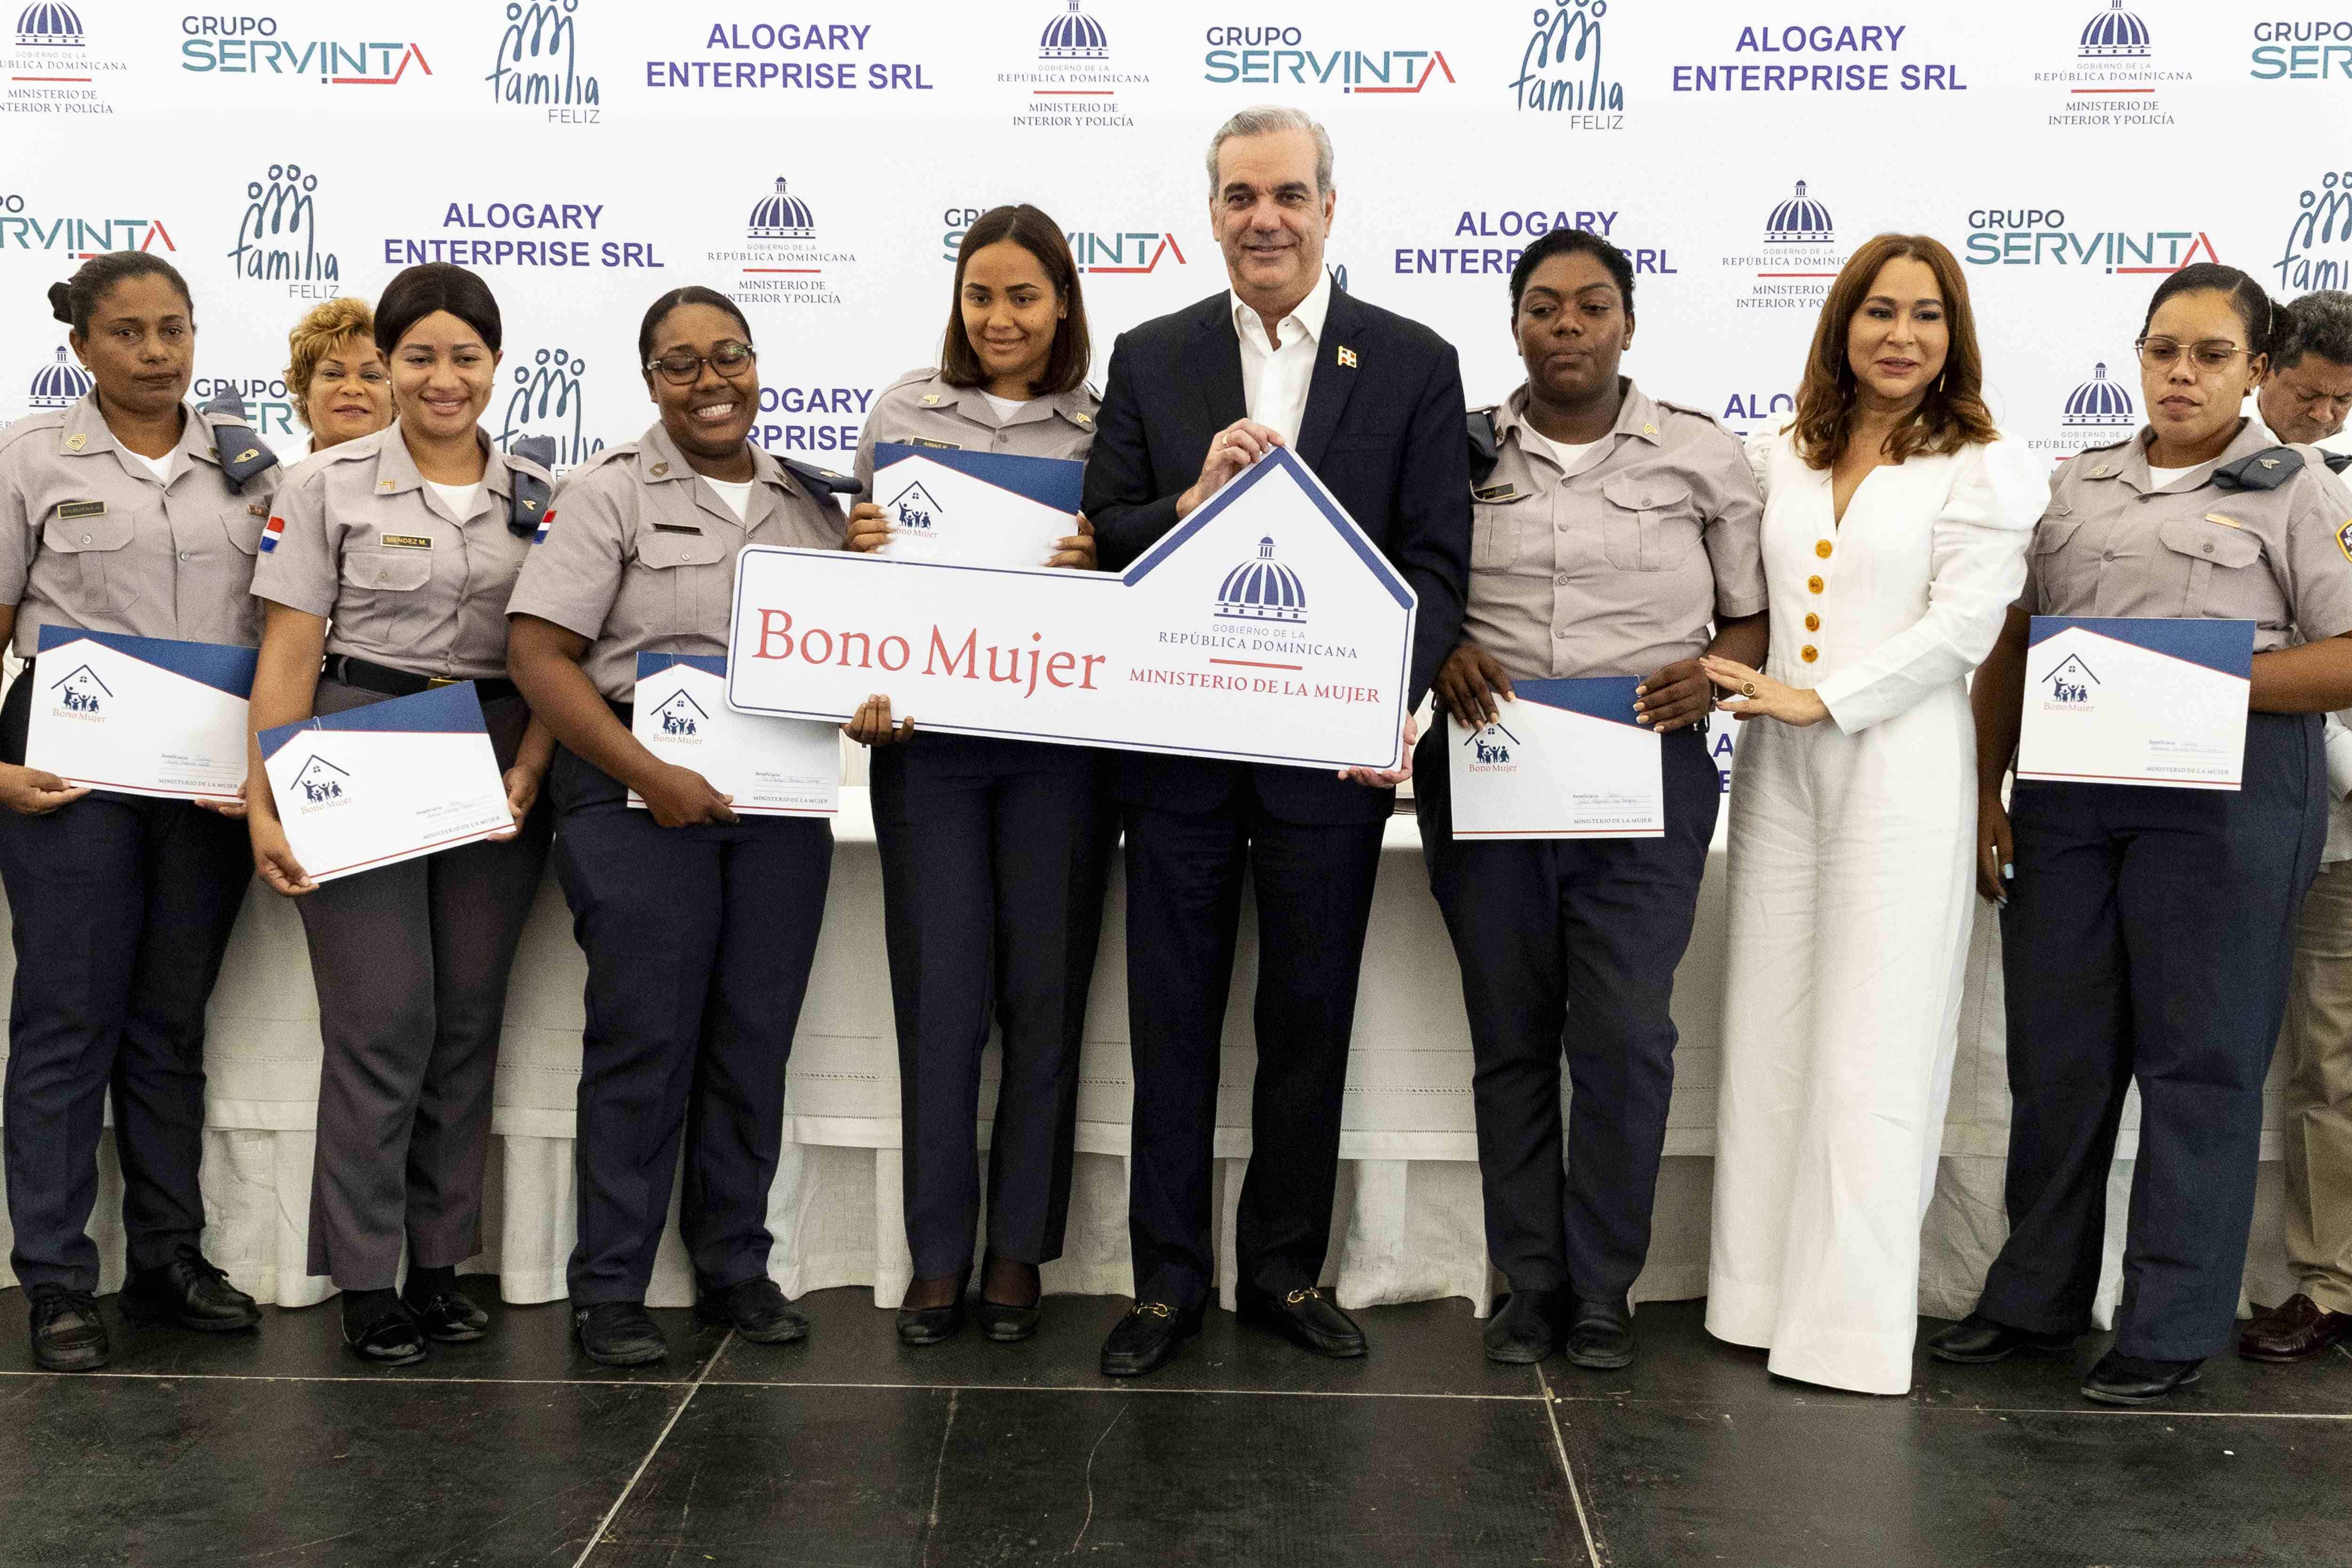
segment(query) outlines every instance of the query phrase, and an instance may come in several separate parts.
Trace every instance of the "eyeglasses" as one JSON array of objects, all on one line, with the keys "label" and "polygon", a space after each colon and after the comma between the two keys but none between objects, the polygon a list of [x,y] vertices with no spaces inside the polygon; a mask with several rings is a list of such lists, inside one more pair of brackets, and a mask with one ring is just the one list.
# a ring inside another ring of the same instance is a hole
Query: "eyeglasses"
[{"label": "eyeglasses", "polygon": [[2163,369],[2173,365],[2186,351],[2198,369],[2210,372],[2218,372],[2227,368],[2234,357],[2250,352],[2226,340],[2207,340],[2185,345],[2168,338],[2145,337],[2135,342],[2135,346],[2144,365],[2153,369]]},{"label": "eyeglasses", "polygon": [[677,351],[647,362],[644,368],[649,373],[658,373],[670,385],[688,386],[697,382],[706,363],[724,377],[731,377],[754,363],[757,354],[751,344],[729,339],[717,343],[709,355],[699,355]]}]

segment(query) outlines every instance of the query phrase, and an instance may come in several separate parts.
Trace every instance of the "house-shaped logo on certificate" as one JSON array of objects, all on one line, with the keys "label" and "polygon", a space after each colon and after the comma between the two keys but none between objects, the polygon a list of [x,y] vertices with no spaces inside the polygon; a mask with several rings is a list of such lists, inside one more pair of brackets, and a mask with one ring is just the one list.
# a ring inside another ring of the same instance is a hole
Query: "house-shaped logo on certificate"
[{"label": "house-shaped logo on certificate", "polygon": [[919,480],[899,492],[889,503],[890,519],[898,528],[929,532],[940,519],[943,510],[933,496]]},{"label": "house-shaped logo on certificate", "polygon": [[2072,704],[2087,704],[2092,694],[2091,689],[2102,683],[2078,654],[2070,654],[2059,666],[2042,678],[2042,684],[2050,688],[2049,700]]},{"label": "house-shaped logo on certificate", "polygon": [[351,777],[348,771],[315,754],[295,777],[294,787],[309,804],[322,805],[339,801],[344,797]]},{"label": "house-shaped logo on certificate", "polygon": [[1498,721],[1468,734],[1463,743],[1474,747],[1474,759],[1478,765],[1495,766],[1510,763],[1512,757],[1511,748],[1522,744],[1517,736]]},{"label": "house-shaped logo on certificate", "polygon": [[51,688],[60,707],[71,712],[96,715],[100,710],[102,699],[112,698],[110,690],[89,665],[83,664],[52,684]]},{"label": "house-shaped logo on certificate", "polygon": [[664,736],[673,738],[696,736],[701,726],[709,722],[709,713],[688,693],[682,689],[676,692],[654,710]]}]

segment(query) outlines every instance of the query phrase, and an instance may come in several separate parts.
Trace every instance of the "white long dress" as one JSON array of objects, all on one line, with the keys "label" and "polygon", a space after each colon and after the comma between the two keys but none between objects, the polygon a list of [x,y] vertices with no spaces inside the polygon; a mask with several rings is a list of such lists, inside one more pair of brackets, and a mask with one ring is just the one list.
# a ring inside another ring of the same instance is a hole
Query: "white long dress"
[{"label": "white long dress", "polygon": [[1803,730],[1759,718],[1742,732],[1729,808],[1729,959],[1718,1114],[1707,1330],[1723,1340],[1769,1349],[1771,1373],[1838,1388],[1897,1394],[1910,1388],[1921,1219],[1931,1194],[1954,1056],[1972,886],[1977,786],[1967,678],[1990,649],[2024,581],[2027,546],[2048,496],[2047,466],[2010,439],[1873,470],[1835,521],[1830,473],[1807,468],[1779,430],[1750,437],[1748,454],[1767,499],[1761,538],[1770,605],[1769,675],[1820,692],[1832,719]]}]

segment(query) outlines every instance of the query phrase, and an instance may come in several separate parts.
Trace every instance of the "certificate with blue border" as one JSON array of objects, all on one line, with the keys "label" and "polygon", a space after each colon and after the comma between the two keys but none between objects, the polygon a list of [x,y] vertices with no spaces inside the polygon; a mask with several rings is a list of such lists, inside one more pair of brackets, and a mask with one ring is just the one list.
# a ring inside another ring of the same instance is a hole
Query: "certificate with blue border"
[{"label": "certificate with blue border", "polygon": [[[740,713],[725,703],[726,660],[723,657],[639,652],[633,712],[633,734],[656,758],[694,771],[722,794],[738,815],[832,816],[837,814],[841,765],[841,732],[838,725]],[[646,804],[633,790],[626,804],[642,809]]]},{"label": "certificate with blue border", "polygon": [[1514,681],[1515,700],[1499,703],[1496,721],[1473,729],[1447,718],[1448,778],[1453,831],[1459,839],[1636,838],[1663,837],[1664,826],[1661,736],[1635,721],[1633,709],[1638,678]]},{"label": "certificate with blue border", "polygon": [[474,685],[469,680],[263,731],[257,736],[272,795],[294,856],[312,880],[321,882],[458,847],[506,832],[515,826]]},{"label": "certificate with blue border", "polygon": [[872,494],[888,523],[891,538],[878,553],[890,559],[995,566],[1040,567],[1055,552],[1055,542],[1076,532],[1085,465],[1079,461],[881,442],[875,447]]},{"label": "certificate with blue border", "polygon": [[2241,788],[2255,623],[2244,620],[2034,616],[2032,620],[2016,769],[2018,780],[2225,790]]},{"label": "certificate with blue border", "polygon": [[247,768],[247,701],[258,656],[252,647],[141,637],[45,624],[38,632],[37,661],[23,677],[32,681],[26,762],[77,785],[152,797],[222,801],[236,799]]}]

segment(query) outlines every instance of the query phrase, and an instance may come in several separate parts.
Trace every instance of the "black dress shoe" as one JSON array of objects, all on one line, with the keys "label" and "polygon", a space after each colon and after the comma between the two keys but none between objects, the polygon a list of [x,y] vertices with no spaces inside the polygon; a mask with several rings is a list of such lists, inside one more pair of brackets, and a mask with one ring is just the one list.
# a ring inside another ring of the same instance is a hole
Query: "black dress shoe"
[{"label": "black dress shoe", "polygon": [[1106,1341],[1100,1355],[1100,1371],[1105,1376],[1129,1377],[1148,1374],[1171,1361],[1184,1342],[1200,1333],[1203,1310],[1199,1303],[1182,1310],[1158,1301],[1139,1301],[1112,1331]]},{"label": "black dress shoe", "polygon": [[1570,1311],[1565,1352],[1571,1363],[1592,1370],[1618,1370],[1630,1364],[1634,1358],[1635,1340],[1632,1310],[1626,1298],[1609,1300],[1576,1298]]},{"label": "black dress shoe", "polygon": [[1368,1343],[1359,1325],[1317,1288],[1291,1290],[1278,1297],[1251,1289],[1236,1289],[1237,1314],[1240,1320],[1269,1330],[1307,1349],[1333,1359],[1348,1359],[1365,1355]]},{"label": "black dress shoe", "polygon": [[964,1327],[967,1312],[964,1298],[960,1293],[955,1300],[946,1305],[928,1308],[901,1308],[898,1313],[896,1325],[898,1336],[902,1342],[912,1347],[924,1347],[943,1342],[959,1335]]},{"label": "black dress shoe", "polygon": [[427,1353],[424,1330],[397,1294],[388,1289],[366,1291],[347,1291],[341,1307],[343,1343],[358,1357],[373,1364],[388,1367],[409,1365],[425,1360]]},{"label": "black dress shoe", "polygon": [[161,1267],[136,1271],[127,1279],[121,1292],[122,1304],[134,1316],[173,1323],[182,1328],[202,1331],[236,1331],[257,1327],[262,1318],[256,1300],[229,1284],[226,1272],[208,1261],[194,1247],[183,1245],[172,1261]]},{"label": "black dress shoe", "polygon": [[2133,1406],[2160,1402],[2177,1390],[2196,1384],[2200,1379],[2201,1359],[2183,1362],[2161,1361],[2133,1357],[2110,1350],[2087,1373],[2080,1390],[2086,1398],[2102,1404]]},{"label": "black dress shoe", "polygon": [[2014,1328],[1975,1312],[1930,1337],[1925,1345],[1930,1356],[1954,1364],[1984,1364],[2000,1361],[2021,1349],[2061,1354],[2071,1350],[2075,1335],[2048,1334]]},{"label": "black dress shoe", "polygon": [[757,1276],[698,1299],[697,1310],[703,1321],[726,1325],[743,1339],[759,1344],[782,1344],[805,1339],[809,1329],[807,1318],[787,1301],[778,1284],[764,1276]]},{"label": "black dress shoe", "polygon": [[420,1282],[413,1273],[402,1294],[402,1303],[427,1339],[445,1343],[468,1342],[486,1337],[490,1324],[489,1315],[458,1289],[453,1280],[446,1282],[430,1279]]},{"label": "black dress shoe", "polygon": [[986,1337],[993,1342],[1009,1343],[1026,1340],[1035,1333],[1040,1319],[1039,1307],[1034,1302],[1026,1306],[1014,1306],[989,1301],[983,1298],[971,1303],[971,1314],[979,1323]]},{"label": "black dress shoe", "polygon": [[1516,1289],[1498,1300],[1482,1334],[1486,1360],[1504,1364],[1532,1364],[1546,1359],[1559,1348],[1560,1337],[1559,1326],[1569,1300],[1568,1290],[1551,1289]]},{"label": "black dress shoe", "polygon": [[26,1288],[30,1317],[30,1342],[35,1364],[42,1370],[53,1372],[80,1372],[105,1366],[110,1354],[108,1335],[92,1293],[45,1281]]},{"label": "black dress shoe", "polygon": [[663,1360],[667,1349],[665,1338],[640,1301],[612,1301],[574,1308],[573,1330],[582,1352],[604,1366],[635,1366]]}]

